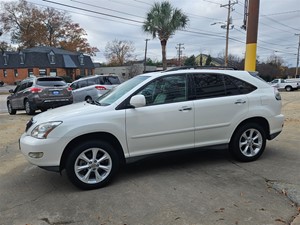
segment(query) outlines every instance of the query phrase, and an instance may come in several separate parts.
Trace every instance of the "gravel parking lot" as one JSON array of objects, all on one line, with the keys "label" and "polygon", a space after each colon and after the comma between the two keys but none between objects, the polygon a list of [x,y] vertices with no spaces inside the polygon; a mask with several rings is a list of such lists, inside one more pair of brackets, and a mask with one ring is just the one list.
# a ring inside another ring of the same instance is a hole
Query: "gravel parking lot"
[{"label": "gravel parking lot", "polygon": [[300,129],[300,91],[293,92],[282,92],[283,102],[283,112],[286,117],[284,130],[276,139],[268,143],[264,155],[257,161],[249,163],[240,163],[233,161],[226,151],[212,150],[201,152],[179,153],[169,155],[162,158],[151,158],[123,167],[114,181],[107,187],[91,191],[82,191],[77,189],[68,181],[65,173],[59,174],[42,170],[28,163],[18,149],[18,139],[24,130],[26,122],[31,118],[23,112],[18,112],[16,116],[11,116],[4,112],[0,113],[0,225],[39,225],[84,224],[88,225],[111,224],[129,225],[136,224],[245,224],[279,224],[300,224],[293,220],[299,214],[300,192],[300,175],[299,170],[300,154],[299,149],[300,141],[299,137]]}]

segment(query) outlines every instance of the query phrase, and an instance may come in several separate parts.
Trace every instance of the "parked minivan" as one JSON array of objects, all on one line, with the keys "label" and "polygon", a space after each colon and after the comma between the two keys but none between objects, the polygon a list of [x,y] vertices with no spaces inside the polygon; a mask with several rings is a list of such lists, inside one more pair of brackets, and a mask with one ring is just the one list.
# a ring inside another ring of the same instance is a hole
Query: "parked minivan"
[{"label": "parked minivan", "polygon": [[78,79],[70,84],[73,94],[73,102],[89,101],[93,101],[111,89],[115,87],[120,84],[120,80],[118,76],[116,75],[93,75],[95,76],[90,76]]}]

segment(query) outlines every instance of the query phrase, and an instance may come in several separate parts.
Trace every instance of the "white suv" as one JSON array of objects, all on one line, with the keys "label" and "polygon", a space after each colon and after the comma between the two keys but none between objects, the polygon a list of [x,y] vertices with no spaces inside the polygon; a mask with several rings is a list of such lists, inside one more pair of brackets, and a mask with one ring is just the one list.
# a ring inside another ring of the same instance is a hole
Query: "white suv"
[{"label": "white suv", "polygon": [[284,117],[281,113],[281,98],[277,90],[259,78],[245,71],[219,70],[187,69],[174,71],[150,73],[137,76],[123,83],[116,88],[101,96],[98,100],[91,103],[83,102],[51,110],[35,116],[28,122],[26,129],[20,140],[20,147],[27,160],[40,167],[54,171],[60,171],[66,168],[66,173],[73,184],[82,189],[89,189],[100,188],[109,182],[118,169],[120,164],[136,157],[165,152],[196,148],[226,147],[238,161],[252,161],[258,159],[262,154],[266,145],[266,141],[275,138],[283,129]]}]

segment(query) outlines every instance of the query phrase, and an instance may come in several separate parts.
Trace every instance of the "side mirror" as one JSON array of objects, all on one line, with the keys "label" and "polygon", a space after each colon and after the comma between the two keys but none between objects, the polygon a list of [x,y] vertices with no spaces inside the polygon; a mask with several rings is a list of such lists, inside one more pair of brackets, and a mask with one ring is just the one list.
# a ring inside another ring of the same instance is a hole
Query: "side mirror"
[{"label": "side mirror", "polygon": [[146,105],[146,100],[144,95],[134,95],[136,96],[132,96],[130,100],[130,105],[131,105],[136,108],[142,107]]},{"label": "side mirror", "polygon": [[13,91],[15,90],[11,89],[10,88],[9,93],[13,94],[15,92]]}]

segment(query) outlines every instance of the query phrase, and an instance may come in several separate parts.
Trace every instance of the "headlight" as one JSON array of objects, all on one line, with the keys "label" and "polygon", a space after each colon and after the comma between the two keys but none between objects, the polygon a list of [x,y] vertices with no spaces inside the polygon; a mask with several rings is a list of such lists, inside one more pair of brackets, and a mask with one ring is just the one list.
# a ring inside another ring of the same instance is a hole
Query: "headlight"
[{"label": "headlight", "polygon": [[31,136],[37,138],[42,139],[46,139],[48,135],[51,131],[62,123],[61,121],[55,121],[53,122],[49,122],[40,124],[33,129],[31,133]]}]

